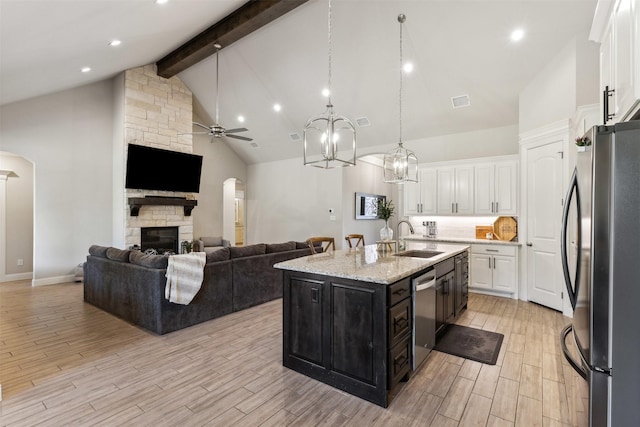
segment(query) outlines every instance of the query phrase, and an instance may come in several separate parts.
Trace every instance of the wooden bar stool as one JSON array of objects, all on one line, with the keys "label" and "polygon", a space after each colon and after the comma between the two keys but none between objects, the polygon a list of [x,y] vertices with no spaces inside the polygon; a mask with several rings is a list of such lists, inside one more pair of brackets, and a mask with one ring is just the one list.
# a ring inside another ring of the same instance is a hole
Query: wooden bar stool
[{"label": "wooden bar stool", "polygon": [[[335,242],[333,237],[310,237],[306,242],[309,246],[311,250],[312,254],[323,252],[327,252],[331,248],[335,251]],[[321,252],[316,250],[321,249]],[[323,247],[324,243],[327,245]]]},{"label": "wooden bar stool", "polygon": [[[365,244],[364,237],[362,234],[348,234],[345,238],[350,248],[356,247],[356,248],[361,244],[364,248]],[[355,245],[352,245],[352,240],[356,240]]]}]

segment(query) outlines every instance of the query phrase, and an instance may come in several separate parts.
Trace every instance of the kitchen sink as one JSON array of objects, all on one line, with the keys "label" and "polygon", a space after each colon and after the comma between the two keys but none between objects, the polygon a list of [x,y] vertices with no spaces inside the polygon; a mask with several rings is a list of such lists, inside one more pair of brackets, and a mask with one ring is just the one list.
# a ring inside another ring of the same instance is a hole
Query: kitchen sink
[{"label": "kitchen sink", "polygon": [[430,258],[434,257],[443,253],[443,252],[423,250],[407,250],[409,251],[400,252],[393,255],[398,256],[411,257],[424,258]]}]

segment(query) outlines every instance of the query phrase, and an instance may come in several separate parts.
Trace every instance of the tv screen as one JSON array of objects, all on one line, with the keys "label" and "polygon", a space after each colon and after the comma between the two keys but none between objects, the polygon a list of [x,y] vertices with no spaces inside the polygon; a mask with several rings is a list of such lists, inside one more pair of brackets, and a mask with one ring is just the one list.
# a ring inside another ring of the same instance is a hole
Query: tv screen
[{"label": "tv screen", "polygon": [[202,161],[202,156],[192,154],[166,150],[133,144],[129,144],[126,171],[126,180],[125,187],[129,189],[157,190],[198,193],[200,184]]}]

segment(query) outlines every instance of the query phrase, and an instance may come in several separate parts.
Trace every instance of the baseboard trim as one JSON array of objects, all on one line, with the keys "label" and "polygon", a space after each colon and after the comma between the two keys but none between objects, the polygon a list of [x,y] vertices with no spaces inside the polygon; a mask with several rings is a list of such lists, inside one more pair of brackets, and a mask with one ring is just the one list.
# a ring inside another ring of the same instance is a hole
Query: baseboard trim
[{"label": "baseboard trim", "polygon": [[32,286],[41,286],[57,284],[66,283],[71,283],[69,282],[76,283],[75,275],[70,275],[46,278],[40,279],[33,279]]},{"label": "baseboard trim", "polygon": [[33,277],[33,273],[31,272],[26,272],[28,273],[9,274],[2,277],[0,277],[0,282],[10,282],[15,281],[32,279]]}]

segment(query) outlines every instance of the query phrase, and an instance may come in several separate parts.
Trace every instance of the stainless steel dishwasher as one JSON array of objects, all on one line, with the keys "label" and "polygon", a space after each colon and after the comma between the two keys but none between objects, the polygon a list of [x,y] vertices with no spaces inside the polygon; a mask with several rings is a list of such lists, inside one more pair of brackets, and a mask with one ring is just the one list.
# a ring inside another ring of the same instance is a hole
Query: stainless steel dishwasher
[{"label": "stainless steel dishwasher", "polygon": [[435,319],[436,315],[436,270],[432,268],[412,281],[412,289],[414,294],[413,303],[414,322],[413,323],[413,370],[416,370],[424,361],[435,345],[436,329]]}]

